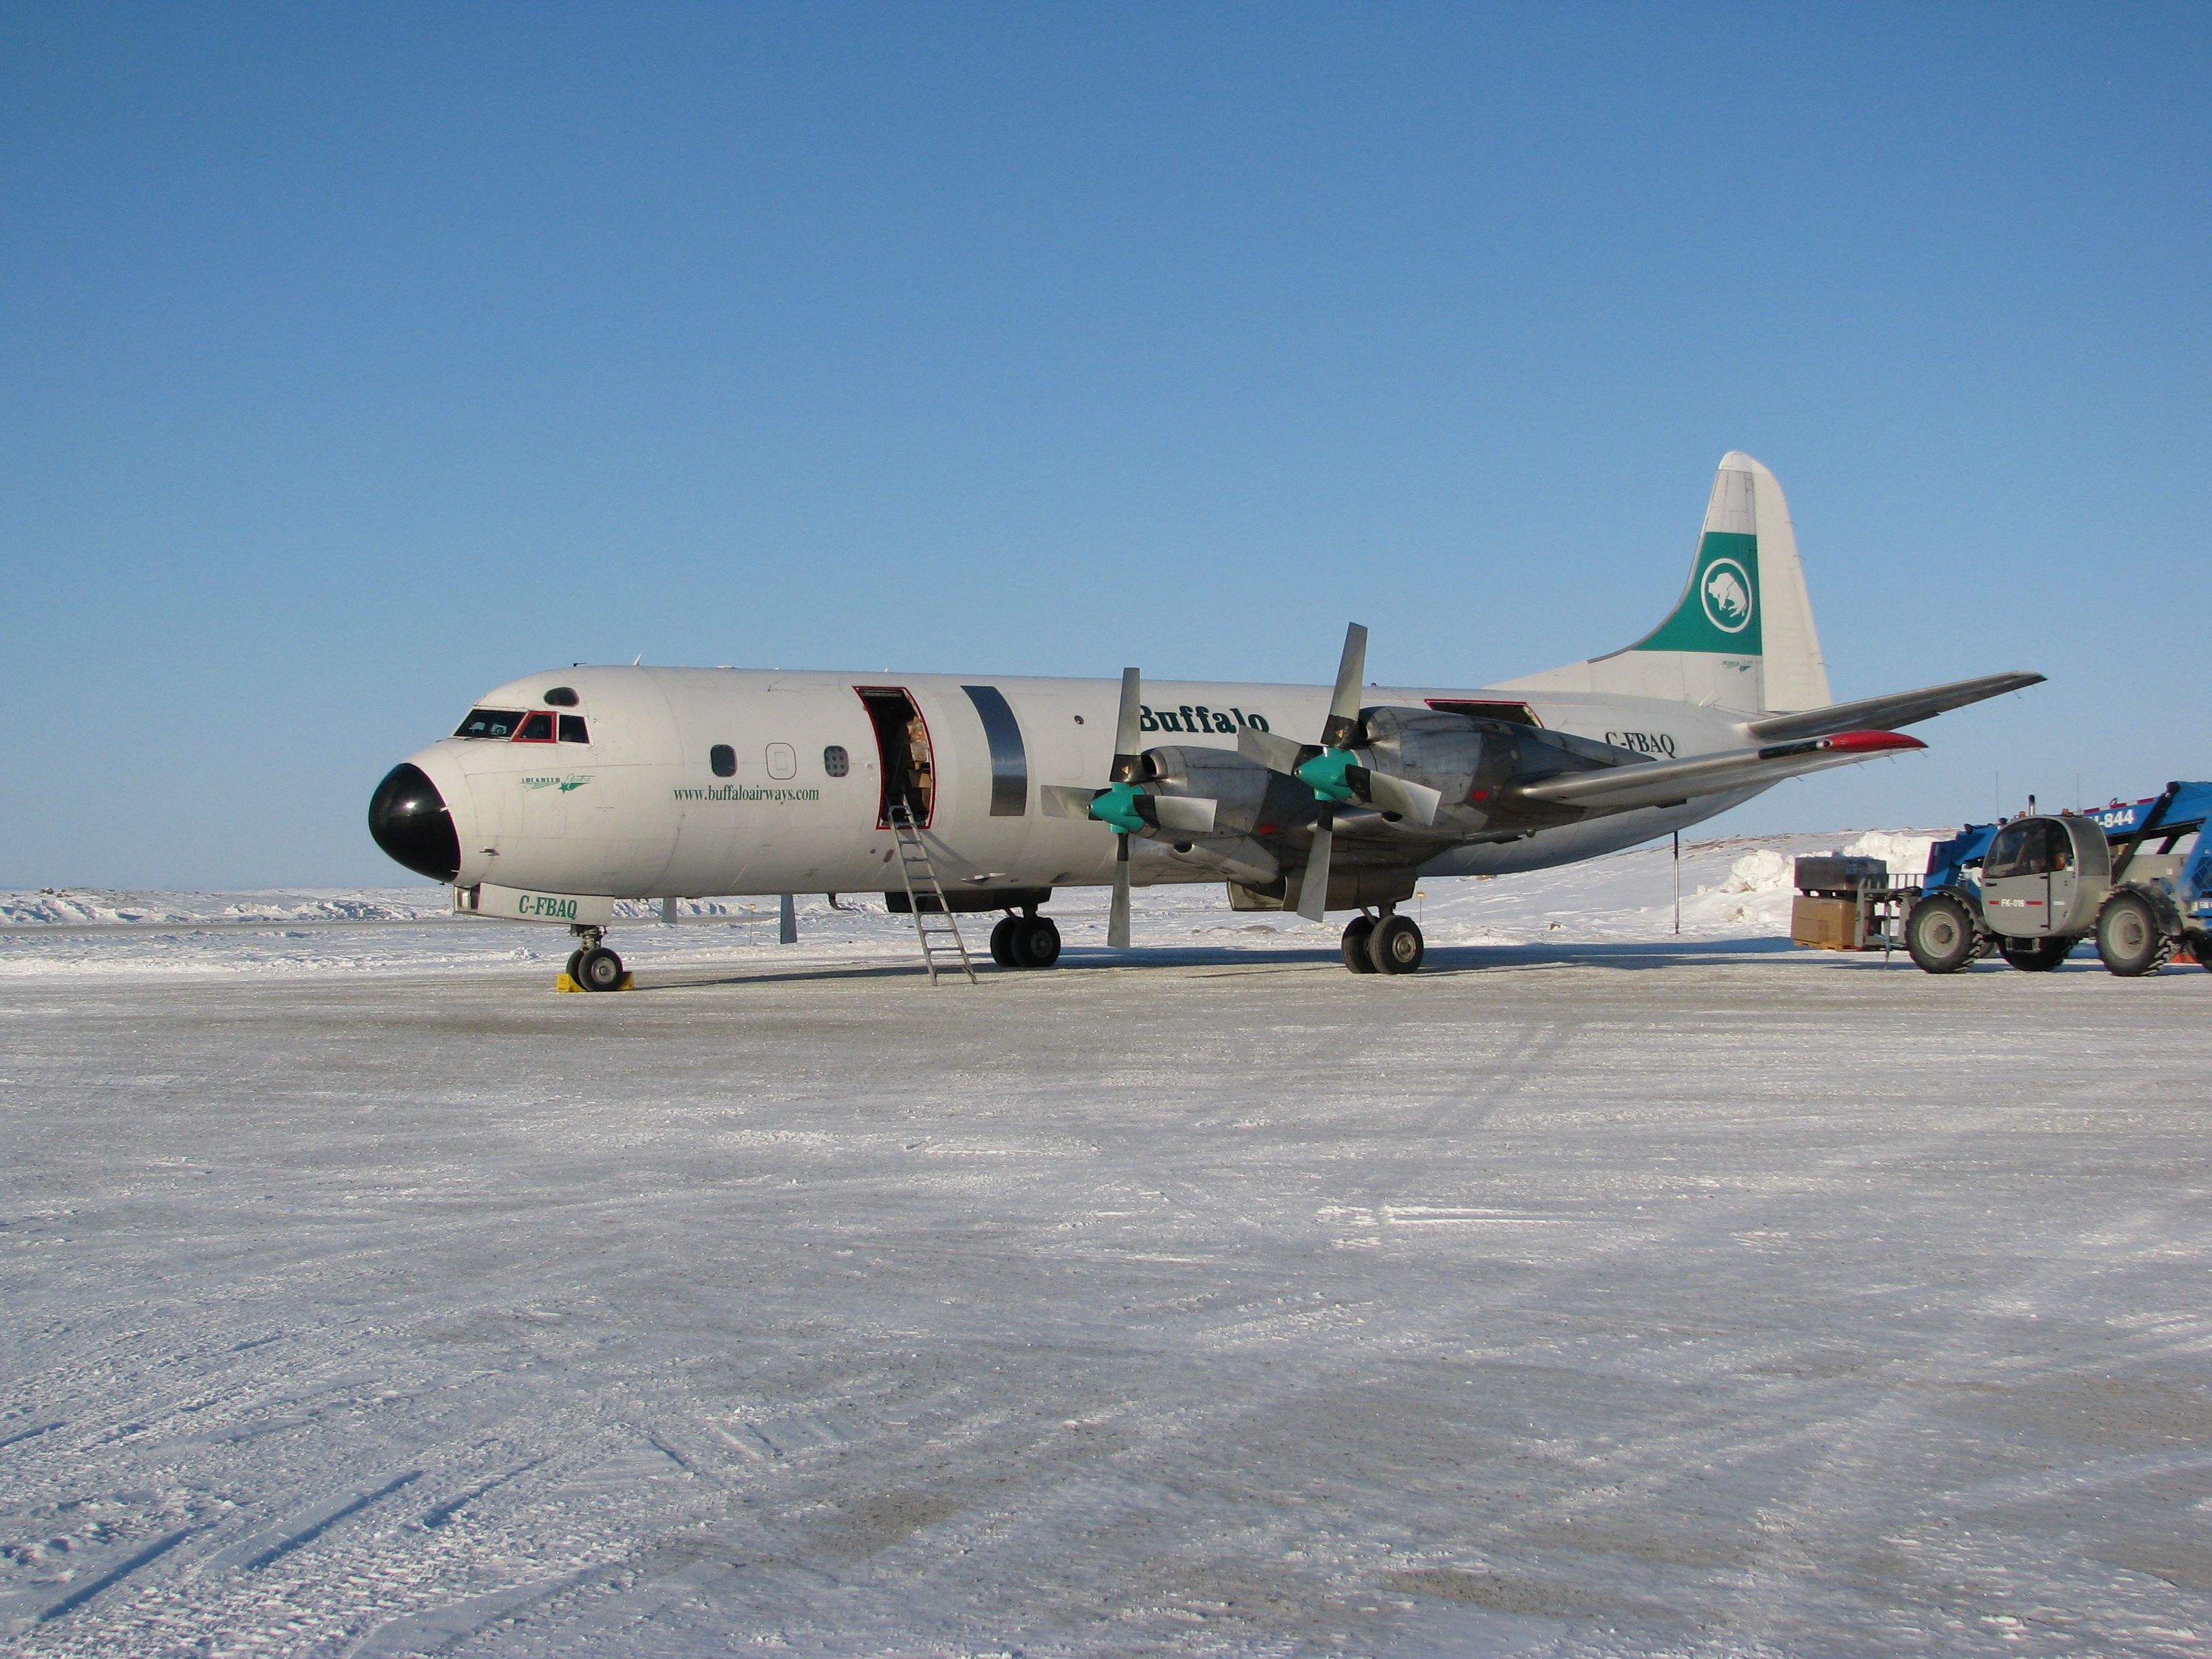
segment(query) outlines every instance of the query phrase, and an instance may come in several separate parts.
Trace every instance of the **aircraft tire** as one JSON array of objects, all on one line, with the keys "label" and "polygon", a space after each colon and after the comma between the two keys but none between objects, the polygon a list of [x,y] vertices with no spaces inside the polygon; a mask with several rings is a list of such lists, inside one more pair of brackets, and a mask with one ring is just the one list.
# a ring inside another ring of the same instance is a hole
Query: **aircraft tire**
[{"label": "aircraft tire", "polygon": [[993,928],[989,939],[989,951],[994,961],[1003,967],[1016,968],[1021,965],[1017,957],[1015,945],[1015,936],[1021,921],[1012,915],[1000,918]]},{"label": "aircraft tire", "polygon": [[1929,974],[1948,974],[1961,969],[1976,957],[1978,944],[1972,915],[1961,902],[1949,895],[1940,894],[1925,897],[1915,904],[1907,920],[1905,931],[1908,952],[1917,965]]},{"label": "aircraft tire", "polygon": [[580,947],[570,954],[564,965],[564,974],[574,982],[580,984],[579,975],[580,963],[585,951]]},{"label": "aircraft tire", "polygon": [[2000,947],[2001,954],[2010,965],[2023,971],[2045,972],[2057,970],[2079,940],[2072,937],[2057,937],[2035,940],[2008,940]]},{"label": "aircraft tire", "polygon": [[1042,969],[1053,967],[1060,955],[1061,939],[1055,923],[1048,917],[1038,916],[1021,921],[1014,939],[1014,948],[1020,967],[1033,969]]},{"label": "aircraft tire", "polygon": [[2170,959],[2173,945],[2151,903],[2138,893],[2124,890],[2110,897],[2099,915],[2096,936],[2099,956],[2111,972],[2119,976],[2138,976],[2154,972]]},{"label": "aircraft tire", "polygon": [[578,960],[576,972],[571,976],[588,992],[611,992],[619,988],[623,975],[623,966],[618,954],[600,945],[581,952]]},{"label": "aircraft tire", "polygon": [[1340,951],[1345,966],[1354,974],[1371,974],[1377,971],[1376,963],[1369,950],[1369,943],[1376,924],[1374,919],[1363,915],[1353,918],[1344,929],[1340,945]]},{"label": "aircraft tire", "polygon": [[1369,937],[1368,947],[1374,966],[1384,975],[1404,975],[1418,971],[1425,958],[1425,942],[1420,928],[1412,918],[1395,914],[1376,922]]}]

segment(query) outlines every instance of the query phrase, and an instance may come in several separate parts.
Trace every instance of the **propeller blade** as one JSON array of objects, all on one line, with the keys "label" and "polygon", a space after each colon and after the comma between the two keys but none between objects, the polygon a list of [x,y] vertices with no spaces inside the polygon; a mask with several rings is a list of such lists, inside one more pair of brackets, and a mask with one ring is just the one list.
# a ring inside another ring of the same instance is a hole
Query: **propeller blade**
[{"label": "propeller blade", "polygon": [[1400,815],[1425,825],[1433,825],[1443,799],[1439,791],[1391,775],[1360,769],[1354,786],[1362,789],[1366,799],[1382,811]]},{"label": "propeller blade", "polygon": [[1318,922],[1324,919],[1333,841],[1333,808],[1324,804],[1314,831],[1312,845],[1301,884],[1300,898],[1297,913],[1305,920]]},{"label": "propeller blade", "polygon": [[1139,775],[1141,756],[1141,677],[1139,668],[1127,666],[1123,672],[1117,721],[1115,756],[1109,781],[1120,783],[1134,782]]},{"label": "propeller blade", "polygon": [[1243,757],[1285,775],[1293,775],[1301,756],[1301,745],[1286,738],[1246,725],[1238,732],[1238,750]]},{"label": "propeller blade", "polygon": [[1207,798],[1150,795],[1151,811],[1158,829],[1200,833],[1210,832],[1215,825],[1217,802]]},{"label": "propeller blade", "polygon": [[1039,788],[1039,805],[1045,814],[1060,817],[1087,818],[1091,805],[1098,792],[1091,788],[1055,785],[1041,785]]},{"label": "propeller blade", "polygon": [[1364,672],[1364,659],[1368,631],[1364,624],[1349,623],[1328,719],[1320,740],[1328,748],[1350,748],[1357,728]]},{"label": "propeller blade", "polygon": [[1108,939],[1109,948],[1126,950],[1131,945],[1129,836],[1126,832],[1117,835],[1117,855],[1112,895]]}]

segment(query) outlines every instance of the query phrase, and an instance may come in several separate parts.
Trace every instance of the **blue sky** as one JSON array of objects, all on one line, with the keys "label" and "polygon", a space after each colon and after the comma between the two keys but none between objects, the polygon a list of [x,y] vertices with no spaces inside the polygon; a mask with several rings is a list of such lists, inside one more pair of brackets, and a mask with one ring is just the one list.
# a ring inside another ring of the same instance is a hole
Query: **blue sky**
[{"label": "blue sky", "polygon": [[2103,796],[2206,775],[2212,477],[2212,13],[2200,7],[604,7],[5,6],[0,8],[0,557],[8,604],[9,808],[0,817],[0,884],[236,885],[398,880],[362,827],[375,779],[510,674],[580,659],[946,670],[1325,679],[1348,617],[1370,625],[1376,678],[1475,684],[1626,644],[1678,594],[1717,459],[1740,447],[1773,466],[1790,494],[1838,696],[2031,666],[2051,685],[1917,728],[1931,752],[1783,787],[1723,822],[1745,830],[1953,821],[2024,792]]}]

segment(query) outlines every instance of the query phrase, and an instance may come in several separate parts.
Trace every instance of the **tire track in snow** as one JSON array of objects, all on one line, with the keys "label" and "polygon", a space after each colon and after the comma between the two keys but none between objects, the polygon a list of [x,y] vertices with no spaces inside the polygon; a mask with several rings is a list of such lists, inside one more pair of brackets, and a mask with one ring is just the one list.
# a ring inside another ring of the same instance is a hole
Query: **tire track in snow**
[{"label": "tire track in snow", "polygon": [[189,1526],[173,1531],[46,1608],[38,1615],[37,1622],[42,1625],[67,1615],[112,1587],[162,1557],[200,1528]]}]

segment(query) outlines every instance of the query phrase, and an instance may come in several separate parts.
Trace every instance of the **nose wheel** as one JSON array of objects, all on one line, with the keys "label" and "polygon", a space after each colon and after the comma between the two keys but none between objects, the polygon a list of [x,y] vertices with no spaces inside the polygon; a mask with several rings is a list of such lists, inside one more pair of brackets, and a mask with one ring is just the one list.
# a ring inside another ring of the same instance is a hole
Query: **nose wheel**
[{"label": "nose wheel", "polygon": [[564,971],[572,983],[587,992],[611,992],[623,988],[627,976],[623,963],[617,953],[604,945],[602,931],[595,927],[576,929],[584,942],[567,960]]},{"label": "nose wheel", "polygon": [[1345,966],[1354,974],[1382,973],[1389,975],[1417,972],[1425,959],[1425,940],[1419,925],[1411,918],[1392,913],[1381,917],[1357,916],[1345,928],[1340,945]]}]

